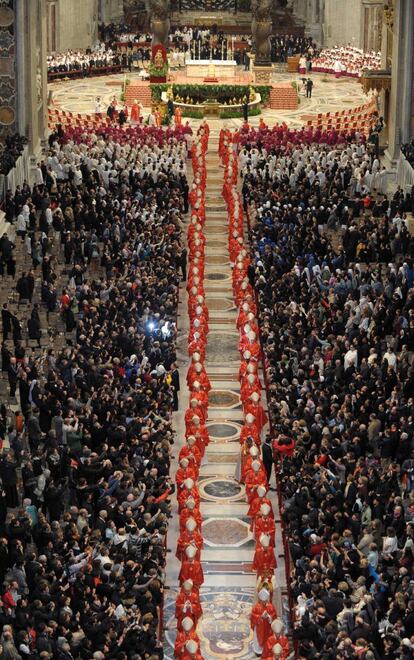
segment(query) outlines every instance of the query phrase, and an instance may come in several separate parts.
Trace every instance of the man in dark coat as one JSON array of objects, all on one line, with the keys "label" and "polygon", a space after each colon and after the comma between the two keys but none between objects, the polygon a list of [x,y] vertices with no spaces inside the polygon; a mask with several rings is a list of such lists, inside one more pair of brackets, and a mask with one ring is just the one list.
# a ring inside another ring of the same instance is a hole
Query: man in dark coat
[{"label": "man in dark coat", "polygon": [[12,314],[8,308],[8,304],[4,302],[1,314],[2,318],[3,338],[5,342],[7,340],[8,336],[12,329]]}]

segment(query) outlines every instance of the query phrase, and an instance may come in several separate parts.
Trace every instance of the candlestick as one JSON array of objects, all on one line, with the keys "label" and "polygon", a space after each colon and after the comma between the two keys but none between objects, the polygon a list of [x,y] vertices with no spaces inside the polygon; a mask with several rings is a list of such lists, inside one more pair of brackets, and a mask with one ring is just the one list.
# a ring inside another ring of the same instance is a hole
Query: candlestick
[{"label": "candlestick", "polygon": [[222,41],[221,55],[221,59],[223,62],[224,58],[224,41]]}]

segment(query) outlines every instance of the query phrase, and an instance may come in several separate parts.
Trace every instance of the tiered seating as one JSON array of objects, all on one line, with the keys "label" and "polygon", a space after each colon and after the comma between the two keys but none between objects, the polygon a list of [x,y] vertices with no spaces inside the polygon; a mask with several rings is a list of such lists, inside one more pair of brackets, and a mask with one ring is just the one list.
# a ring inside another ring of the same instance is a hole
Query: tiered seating
[{"label": "tiered seating", "polygon": [[338,111],[334,113],[321,113],[306,122],[306,126],[318,130],[335,130],[341,133],[352,131],[352,130],[364,133],[365,135],[369,135],[369,129],[375,125],[377,117],[377,108],[374,96],[369,102],[351,110]]},{"label": "tiered seating", "polygon": [[102,115],[92,114],[82,115],[78,113],[74,113],[56,108],[48,108],[48,122],[51,129],[55,128],[59,124],[61,124],[63,128],[71,126],[72,127],[77,127],[86,129],[91,128],[98,128],[112,123],[109,117],[103,114]]}]

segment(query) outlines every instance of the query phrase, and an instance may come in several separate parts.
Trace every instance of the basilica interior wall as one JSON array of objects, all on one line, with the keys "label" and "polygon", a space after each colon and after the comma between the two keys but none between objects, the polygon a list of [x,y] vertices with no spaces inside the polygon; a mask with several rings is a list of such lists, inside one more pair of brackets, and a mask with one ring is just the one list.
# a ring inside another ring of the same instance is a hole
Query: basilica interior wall
[{"label": "basilica interior wall", "polygon": [[346,3],[341,0],[325,0],[324,5],[323,32],[324,44],[330,46],[337,44],[343,45],[349,43],[356,46],[361,46],[361,28],[363,16],[362,11],[362,4],[361,0],[346,0]]},{"label": "basilica interior wall", "polygon": [[96,40],[97,35],[99,0],[53,0],[49,2],[48,11],[48,51],[56,51],[61,52],[71,49],[83,49],[87,48]]}]

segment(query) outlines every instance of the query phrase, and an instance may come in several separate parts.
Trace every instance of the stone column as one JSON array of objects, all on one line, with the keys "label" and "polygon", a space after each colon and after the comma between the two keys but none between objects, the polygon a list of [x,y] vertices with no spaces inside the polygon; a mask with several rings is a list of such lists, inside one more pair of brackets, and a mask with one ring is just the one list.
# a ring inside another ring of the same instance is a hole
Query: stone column
[{"label": "stone column", "polygon": [[16,76],[18,83],[18,116],[19,130],[29,139],[29,153],[37,156],[40,152],[42,143],[47,133],[47,72],[46,57],[47,51],[46,0],[15,0],[17,21],[16,28],[17,51],[16,68]]},{"label": "stone column", "polygon": [[393,36],[392,63],[392,81],[387,119],[388,127],[388,148],[386,152],[386,156],[390,164],[394,166],[398,160],[401,144],[410,138],[412,102],[414,33],[413,35],[414,5],[413,0],[399,0],[395,5]]},{"label": "stone column", "polygon": [[382,30],[382,18],[384,5],[382,0],[363,0],[362,14],[361,29],[362,31],[360,39],[361,46],[365,52],[373,50],[378,51],[381,51]]}]

